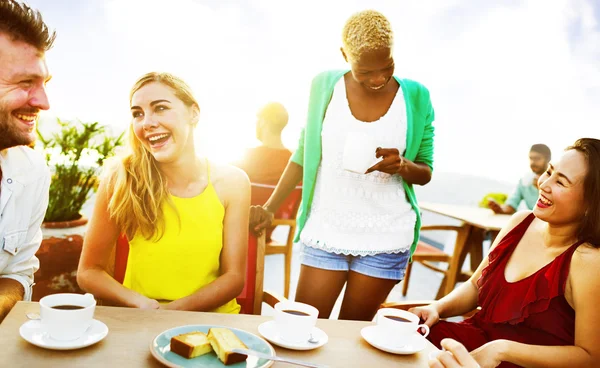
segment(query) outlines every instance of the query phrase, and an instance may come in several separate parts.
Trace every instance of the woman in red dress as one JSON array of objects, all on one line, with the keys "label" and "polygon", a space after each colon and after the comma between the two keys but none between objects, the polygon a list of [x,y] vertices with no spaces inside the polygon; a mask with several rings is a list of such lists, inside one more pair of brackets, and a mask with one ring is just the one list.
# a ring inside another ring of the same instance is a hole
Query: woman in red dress
[{"label": "woman in red dress", "polygon": [[[496,239],[489,254],[471,278],[445,297],[426,307],[412,308],[412,312],[420,316],[431,329],[428,339],[439,347],[442,338],[452,338],[463,344],[482,368],[495,367],[591,367],[600,365],[600,279],[598,275],[600,265],[600,139],[583,138],[567,149],[560,161],[551,164],[539,180],[540,197],[533,211],[520,212],[514,215]],[[458,323],[439,321],[442,318],[461,315],[478,307],[482,309],[471,318]]]}]

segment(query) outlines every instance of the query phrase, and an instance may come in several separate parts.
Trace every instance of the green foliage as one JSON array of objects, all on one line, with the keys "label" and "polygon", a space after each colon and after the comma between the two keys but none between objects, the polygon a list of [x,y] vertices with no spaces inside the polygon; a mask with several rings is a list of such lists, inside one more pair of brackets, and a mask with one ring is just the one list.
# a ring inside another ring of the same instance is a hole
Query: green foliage
[{"label": "green foliage", "polygon": [[81,218],[80,211],[89,197],[91,191],[96,188],[97,180],[97,175],[102,166],[105,159],[113,155],[116,147],[121,145],[124,133],[116,137],[109,135],[104,127],[97,122],[89,123],[63,121],[56,119],[61,131],[52,134],[50,138],[45,138],[38,129],[39,139],[43,145],[46,156],[46,160],[52,172],[52,179],[49,192],[49,203],[44,222],[70,221]]}]

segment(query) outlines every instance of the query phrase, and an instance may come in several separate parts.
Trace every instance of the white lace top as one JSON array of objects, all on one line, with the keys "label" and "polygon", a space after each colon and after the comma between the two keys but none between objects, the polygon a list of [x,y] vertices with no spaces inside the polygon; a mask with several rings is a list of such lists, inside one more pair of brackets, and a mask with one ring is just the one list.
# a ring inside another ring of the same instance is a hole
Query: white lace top
[{"label": "white lace top", "polygon": [[400,176],[383,173],[377,171],[369,174],[358,174],[344,170],[342,165],[343,151],[348,132],[366,133],[375,138],[383,148],[397,148],[402,154],[406,145],[406,114],[404,96],[400,87],[387,113],[377,121],[368,123],[357,120],[352,114],[348,104],[344,79],[343,77],[336,85],[324,119],[322,131],[322,158],[317,175],[313,200],[306,224],[300,236],[300,241],[308,246],[339,254],[352,255],[371,255],[383,253],[396,253],[408,250],[413,242],[416,215],[406,197]]}]

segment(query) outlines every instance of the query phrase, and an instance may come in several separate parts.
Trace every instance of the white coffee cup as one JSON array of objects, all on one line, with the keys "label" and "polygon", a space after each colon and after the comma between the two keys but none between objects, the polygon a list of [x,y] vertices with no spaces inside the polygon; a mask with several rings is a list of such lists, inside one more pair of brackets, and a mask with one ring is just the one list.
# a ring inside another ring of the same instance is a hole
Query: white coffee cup
[{"label": "white coffee cup", "polygon": [[274,308],[275,311],[274,316],[275,324],[279,337],[283,340],[293,343],[302,343],[308,341],[310,334],[316,323],[318,316],[318,310],[312,306],[302,303],[290,301],[283,301],[276,304]]},{"label": "white coffee cup", "polygon": [[63,293],[49,295],[42,298],[39,303],[42,328],[48,333],[50,337],[56,340],[65,341],[75,340],[81,337],[91,325],[93,319],[96,303],[92,294],[85,294]]},{"label": "white coffee cup", "polygon": [[365,133],[353,132],[349,132],[347,135],[344,147],[342,165],[345,170],[357,173],[363,174],[371,167],[380,161],[381,161],[381,158],[376,158],[376,151],[379,146],[373,137]]},{"label": "white coffee cup", "polygon": [[379,331],[384,339],[394,344],[400,344],[407,343],[421,328],[425,330],[423,337],[426,337],[429,333],[429,327],[424,324],[419,324],[420,320],[418,316],[407,311],[393,308],[382,308],[377,312],[376,321]]}]

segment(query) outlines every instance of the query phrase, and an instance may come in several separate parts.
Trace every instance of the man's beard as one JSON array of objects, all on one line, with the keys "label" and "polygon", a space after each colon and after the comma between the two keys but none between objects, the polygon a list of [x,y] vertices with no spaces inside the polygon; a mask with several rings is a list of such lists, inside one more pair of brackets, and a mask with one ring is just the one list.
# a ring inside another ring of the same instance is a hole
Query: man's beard
[{"label": "man's beard", "polygon": [[31,145],[35,139],[35,134],[27,134],[22,131],[19,131],[15,125],[16,118],[12,116],[11,112],[4,108],[4,106],[0,105],[0,151],[12,147],[22,145]]},{"label": "man's beard", "polygon": [[543,167],[535,166],[530,166],[531,169],[533,173],[539,176],[540,175],[545,171]]}]

